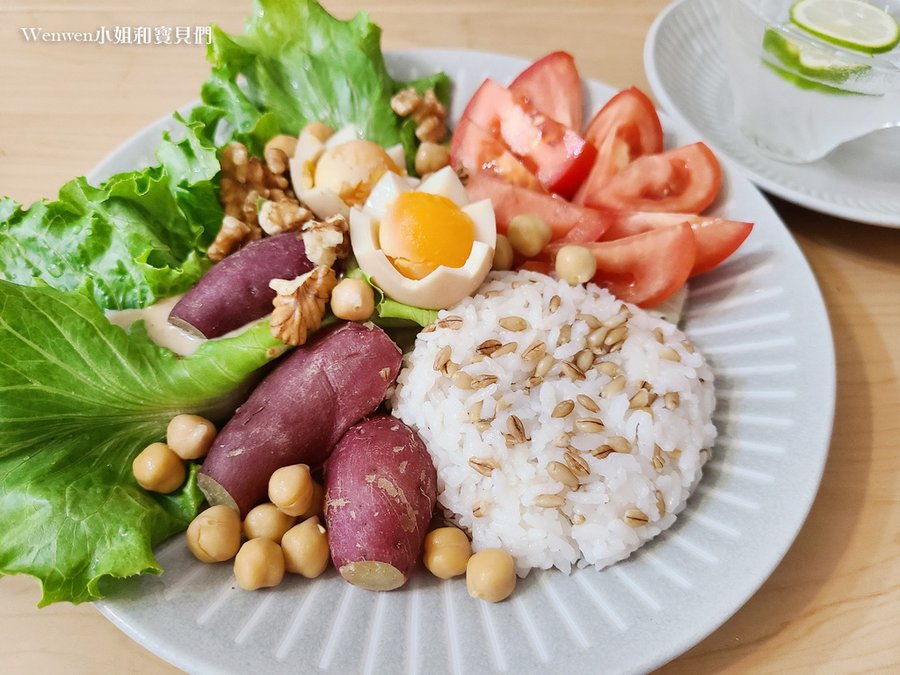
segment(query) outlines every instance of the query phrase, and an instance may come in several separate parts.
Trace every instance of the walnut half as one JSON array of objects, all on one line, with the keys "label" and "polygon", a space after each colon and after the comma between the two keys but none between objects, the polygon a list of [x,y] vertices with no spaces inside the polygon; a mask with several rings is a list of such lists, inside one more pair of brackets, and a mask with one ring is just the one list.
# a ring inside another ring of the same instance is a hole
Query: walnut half
[{"label": "walnut half", "polygon": [[418,139],[423,142],[442,143],[446,137],[448,132],[446,124],[447,110],[437,97],[433,89],[428,89],[421,95],[413,88],[406,88],[396,93],[391,100],[391,106],[394,112],[402,117],[411,117],[417,125],[415,132]]},{"label": "walnut half", "polygon": [[349,225],[343,215],[336,214],[322,221],[309,220],[303,224],[302,235],[307,257],[313,264],[332,267],[336,260],[345,258],[350,252]]},{"label": "walnut half", "polygon": [[284,198],[278,201],[267,200],[262,203],[258,212],[258,219],[260,227],[268,234],[273,236],[281,233],[299,230],[312,216],[311,212],[300,204],[296,199]]},{"label": "walnut half", "polygon": [[271,335],[288,345],[298,346],[306,343],[309,334],[320,327],[330,295],[337,282],[333,268],[319,265],[308,273],[297,277],[293,280],[273,279],[269,285],[277,294],[273,302],[274,309],[270,319]]},{"label": "walnut half", "polygon": [[262,234],[258,226],[248,224],[230,215],[226,215],[223,220],[222,225],[215,239],[208,249],[207,254],[210,260],[217,263],[249,242],[260,239]]}]

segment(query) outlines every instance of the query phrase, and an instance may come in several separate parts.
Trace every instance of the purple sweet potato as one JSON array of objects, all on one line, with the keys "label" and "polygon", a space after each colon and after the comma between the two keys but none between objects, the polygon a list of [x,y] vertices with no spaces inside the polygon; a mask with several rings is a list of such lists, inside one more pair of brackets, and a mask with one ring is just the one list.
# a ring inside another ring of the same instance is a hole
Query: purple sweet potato
[{"label": "purple sweet potato", "polygon": [[225,504],[238,509],[242,515],[267,498],[268,481],[275,470],[287,465],[303,463],[315,468],[324,463],[332,449],[348,428],[378,407],[399,372],[401,357],[399,348],[381,329],[371,324],[344,323],[319,333],[314,340],[290,354],[262,381],[217,436],[198,476],[198,484],[211,504]]},{"label": "purple sweet potato", "polygon": [[314,265],[307,258],[303,241],[300,233],[286,233],[255,241],[213,266],[190,291],[185,294],[168,315],[170,323],[194,334],[207,338],[218,337],[264,316],[272,311],[272,302],[276,294],[268,285],[273,278],[291,279],[310,271]]},{"label": "purple sweet potato", "polygon": [[382,415],[362,422],[349,429],[337,445],[325,468],[326,490],[324,513],[332,558],[341,575],[349,582],[369,590],[392,590],[403,585],[417,561],[432,514],[437,492],[436,471],[424,444],[416,432],[394,417]]}]

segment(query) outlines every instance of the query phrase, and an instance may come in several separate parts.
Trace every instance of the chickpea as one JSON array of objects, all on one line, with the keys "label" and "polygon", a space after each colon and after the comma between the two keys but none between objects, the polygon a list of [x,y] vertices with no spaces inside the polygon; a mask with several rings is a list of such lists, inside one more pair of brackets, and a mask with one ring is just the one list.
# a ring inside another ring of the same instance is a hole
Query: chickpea
[{"label": "chickpea", "polygon": [[514,252],[509,240],[505,235],[499,234],[497,236],[492,269],[504,271],[512,269],[514,258]]},{"label": "chickpea", "polygon": [[307,511],[300,515],[300,520],[305,520],[317,516],[323,516],[324,512],[324,505],[325,489],[320,483],[313,481],[313,496],[311,500],[310,505]]},{"label": "chickpea", "polygon": [[375,308],[373,288],[366,282],[359,279],[345,278],[340,281],[332,291],[331,302],[331,310],[337,318],[352,321],[365,321],[371,316]]},{"label": "chickpea", "polygon": [[450,160],[449,151],[446,146],[439,144],[426,141],[421,143],[416,152],[414,164],[416,172],[421,176],[435,172],[449,165]]},{"label": "chickpea", "polygon": [[586,283],[591,280],[596,272],[596,260],[592,252],[587,247],[576,245],[566,245],[559,249],[555,262],[555,269],[558,277],[573,286]]},{"label": "chickpea", "polygon": [[271,138],[264,146],[264,157],[266,152],[276,149],[281,150],[285,155],[289,159],[293,157],[296,149],[297,142],[297,138],[293,136],[285,134],[280,134]]},{"label": "chickpea", "polygon": [[167,444],[178,456],[185,460],[199,459],[206,456],[216,436],[217,431],[215,425],[205,418],[195,415],[182,414],[173,417],[167,428]]},{"label": "chickpea", "polygon": [[327,141],[334,133],[333,129],[324,123],[317,121],[312,121],[305,126],[301,132],[301,135],[305,134],[309,135],[323,143]]},{"label": "chickpea", "polygon": [[427,569],[438,578],[447,579],[460,575],[466,572],[468,561],[472,554],[470,542],[463,531],[455,527],[442,527],[429,532],[425,539],[423,561]]},{"label": "chickpea", "polygon": [[315,578],[321,575],[327,567],[330,559],[328,536],[325,528],[321,525],[318,517],[314,516],[295,526],[285,533],[281,543],[287,572],[299,574],[307,578]]},{"label": "chickpea", "polygon": [[548,224],[535,214],[522,214],[512,218],[508,227],[507,236],[512,247],[515,251],[528,258],[536,257],[550,241],[552,237],[552,231]]},{"label": "chickpea", "polygon": [[308,465],[302,464],[297,464],[280,468],[273,473],[268,483],[268,495],[271,502],[283,513],[289,516],[299,516],[309,509],[314,495],[313,484]]},{"label": "chickpea", "polygon": [[146,490],[166,494],[173,492],[183,484],[186,476],[186,471],[182,460],[166,443],[153,443],[145,448],[133,461],[132,467],[135,478],[139,484]]},{"label": "chickpea", "polygon": [[241,524],[240,517],[237,511],[224,505],[217,505],[206,509],[195,518],[188,527],[186,535],[188,548],[198,560],[208,563],[222,562],[232,559],[237,553],[241,544]]},{"label": "chickpea", "polygon": [[264,503],[253,508],[245,517],[243,525],[244,533],[248,539],[261,538],[268,539],[279,543],[283,535],[295,524],[296,518],[281,512],[273,503]]},{"label": "chickpea", "polygon": [[466,570],[466,584],[470,596],[492,602],[502,601],[512,593],[516,585],[515,563],[511,555],[502,549],[489,547],[472,555],[468,562]]},{"label": "chickpea", "polygon": [[277,586],[283,579],[285,571],[285,560],[281,547],[272,540],[265,538],[253,538],[243,544],[237,554],[234,564],[234,572],[238,585],[245,590],[255,590],[260,588]]}]

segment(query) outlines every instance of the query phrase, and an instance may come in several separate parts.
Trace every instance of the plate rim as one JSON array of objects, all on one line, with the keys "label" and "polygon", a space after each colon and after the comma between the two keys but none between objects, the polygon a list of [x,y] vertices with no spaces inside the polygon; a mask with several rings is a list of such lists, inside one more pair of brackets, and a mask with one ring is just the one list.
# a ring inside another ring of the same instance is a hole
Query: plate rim
[{"label": "plate rim", "polygon": [[[639,660],[623,669],[629,672],[640,672],[657,668],[682,654],[709,636],[744,606],[768,579],[793,545],[808,516],[818,492],[828,456],[834,421],[836,394],[836,364],[833,335],[827,310],[819,285],[802,251],[779,216],[756,187],[748,181],[748,186],[760,197],[761,205],[791,243],[811,280],[815,294],[816,316],[827,351],[823,356],[824,377],[829,386],[824,395],[826,422],[821,429],[826,440],[819,462],[809,475],[812,489],[799,503],[795,513],[799,518],[796,527],[771,562],[760,571],[758,581],[749,585],[736,605],[726,607],[720,611],[701,629],[692,633],[685,632],[681,640],[675,640],[669,650],[661,652],[654,658]],[[188,670],[198,670],[197,654],[190,654],[153,636],[142,632],[139,626],[129,622],[125,612],[118,611],[114,604],[114,597],[92,603],[102,614],[129,637],[172,665]],[[116,167],[117,158],[133,145],[142,145],[145,135],[157,135],[172,124],[172,115],[166,115],[147,125],[124,141],[104,158],[88,175],[91,180],[103,177]],[[461,54],[513,60],[524,66],[531,62],[526,58],[506,53],[467,49],[425,48],[385,51],[386,58],[413,59],[425,55],[433,58],[448,57]],[[663,127],[682,126],[684,131],[701,139],[703,135],[676,115],[662,113]],[[729,180],[747,181],[739,165],[726,157],[725,163]],[[585,85],[590,83],[615,91],[612,86],[594,78],[581,78]],[[179,108],[179,112],[188,111],[200,101],[195,101]]]},{"label": "plate rim", "polygon": [[707,143],[721,156],[728,158],[737,168],[757,186],[791,203],[831,216],[859,223],[895,229],[900,229],[900,220],[882,212],[850,207],[785,187],[773,179],[749,167],[724,150],[685,115],[669,93],[669,89],[656,67],[656,51],[659,41],[659,35],[672,14],[681,10],[682,6],[693,3],[699,4],[705,0],[674,0],[658,14],[649,28],[644,44],[643,55],[644,69],[653,94],[665,112],[675,118],[699,137],[705,138]]}]

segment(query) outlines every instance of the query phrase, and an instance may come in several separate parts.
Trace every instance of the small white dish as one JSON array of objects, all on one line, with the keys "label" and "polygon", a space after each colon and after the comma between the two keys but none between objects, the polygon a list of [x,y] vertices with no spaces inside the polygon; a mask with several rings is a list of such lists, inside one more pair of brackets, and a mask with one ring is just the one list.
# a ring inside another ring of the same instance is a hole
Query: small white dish
[{"label": "small white dish", "polygon": [[[250,593],[237,589],[230,564],[204,565],[192,557],[179,535],[155,550],[165,574],[141,576],[119,586],[97,607],[124,632],[161,657],[191,673],[429,673],[641,673],[655,669],[696,644],[735,613],[771,574],[800,530],[817,491],[828,452],[835,400],[835,361],[828,316],[814,276],[790,234],[761,193],[728,162],[723,162],[723,189],[711,212],[756,223],[753,232],[735,255],[718,268],[691,281],[683,322],[687,334],[706,356],[716,376],[718,438],[698,489],[672,527],[624,561],[604,570],[537,571],[521,582],[511,598],[495,605],[469,598],[463,578],[442,582],[420,569],[405,588],[389,593],[371,593],[345,583],[333,569],[314,581],[292,575],[276,588]],[[443,69],[454,81],[453,121],[485,76],[508,82],[529,63],[516,57],[462,50],[420,50],[388,54],[388,68],[398,79],[410,79]],[[91,174],[91,181],[150,162],[161,133],[170,123],[163,119],[126,142]],[[670,147],[696,141],[696,134],[664,115],[662,121]],[[616,91],[600,82],[585,82],[588,105],[594,111]]]},{"label": "small white dish", "polygon": [[807,164],[789,164],[770,159],[740,133],[734,122],[732,93],[720,46],[719,14],[722,4],[717,0],[678,0],[661,12],[652,25],[645,44],[644,58],[647,75],[654,94],[664,109],[703,137],[718,154],[732,159],[757,186],[789,201],[826,214],[875,225],[900,228],[900,128],[885,129],[843,145],[823,159]]}]

